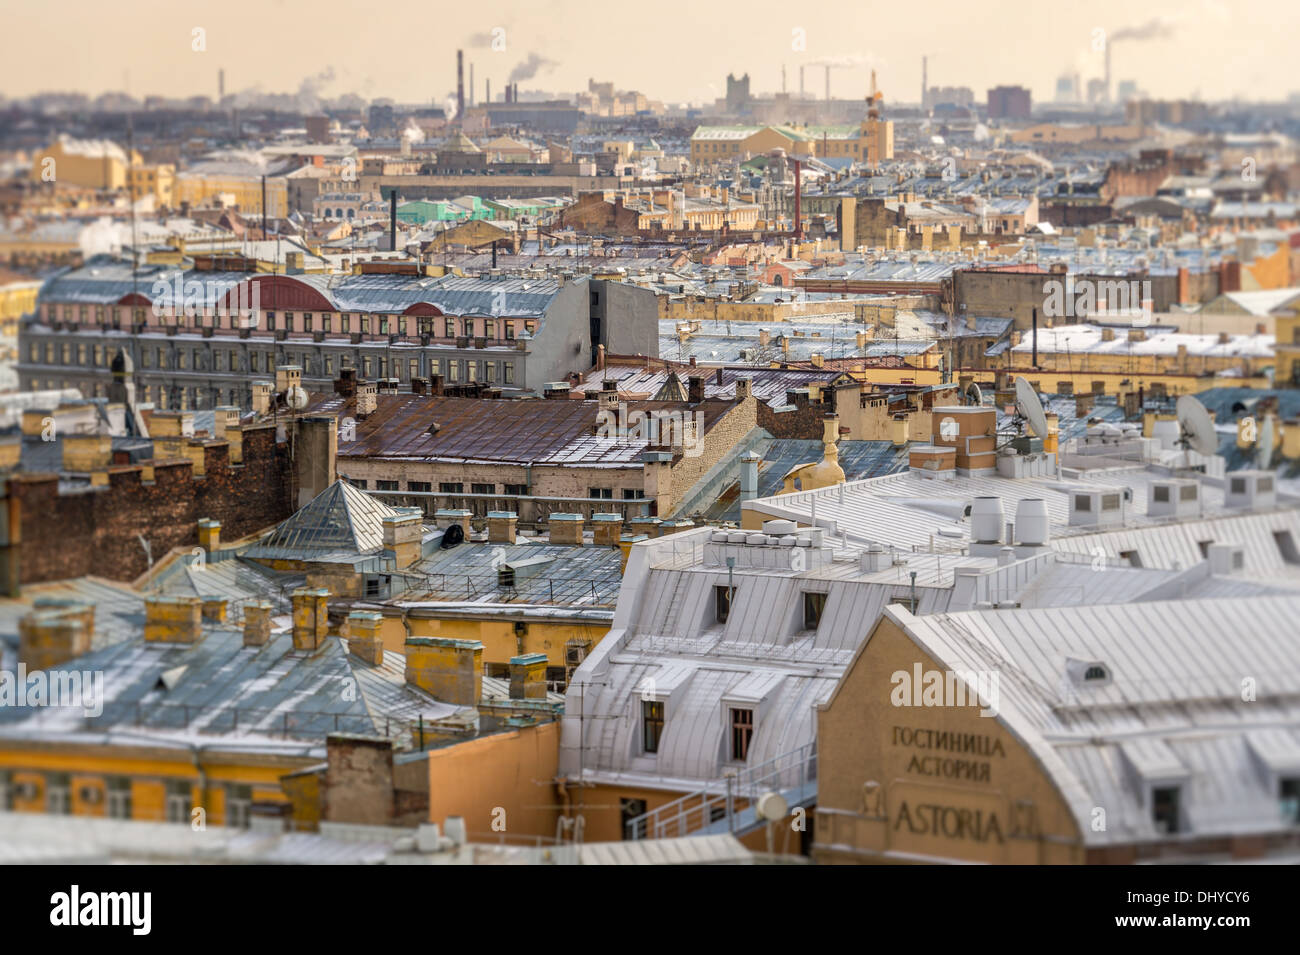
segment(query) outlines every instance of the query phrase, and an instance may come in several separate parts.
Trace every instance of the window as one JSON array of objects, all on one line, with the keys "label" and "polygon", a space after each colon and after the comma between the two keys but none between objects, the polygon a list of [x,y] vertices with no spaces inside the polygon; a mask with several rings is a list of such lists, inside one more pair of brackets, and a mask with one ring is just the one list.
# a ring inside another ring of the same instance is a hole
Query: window
[{"label": "window", "polygon": [[70,775],[61,773],[47,775],[46,788],[46,812],[53,815],[70,814],[71,810],[71,795]]},{"label": "window", "polygon": [[330,314],[323,314],[321,321],[321,330],[327,333],[331,331],[331,325],[332,323]]},{"label": "window", "polygon": [[496,381],[497,373],[497,367],[496,363],[490,362],[485,362],[484,365],[485,381],[489,383],[493,383]]},{"label": "window", "polygon": [[657,753],[664,725],[664,702],[655,700],[642,701],[642,709],[643,751],[648,754]]},{"label": "window", "polygon": [[633,822],[646,813],[647,805],[645,799],[620,798],[620,812],[621,828],[624,840],[646,837],[645,821]]},{"label": "window", "polygon": [[407,481],[407,487],[408,491],[419,492],[431,492],[432,488],[431,482],[417,481]]},{"label": "window", "polygon": [[1180,500],[1187,501],[1193,501],[1197,499],[1198,485],[1185,485],[1180,487]]},{"label": "window", "polygon": [[366,479],[357,479],[347,478],[349,484],[359,489],[363,490],[367,489],[368,483]]},{"label": "window", "polygon": [[473,494],[483,494],[490,495],[496,493],[496,485],[493,483],[471,483],[471,490]]},{"label": "window", "polygon": [[1300,552],[1297,548],[1294,538],[1290,531],[1274,531],[1273,535],[1277,546],[1285,563],[1292,564],[1300,564]]},{"label": "window", "polygon": [[251,805],[251,787],[247,785],[236,785],[232,784],[226,786],[225,815],[225,826],[233,828],[248,828],[249,820]]},{"label": "window", "polygon": [[109,818],[132,819],[131,780],[125,777],[115,777],[109,779],[107,785],[107,814]]},{"label": "window", "polygon": [[507,384],[514,384],[514,362],[504,362],[502,365],[502,381]]},{"label": "window", "polygon": [[1175,787],[1162,787],[1153,789],[1152,810],[1152,817],[1158,832],[1166,834],[1173,834],[1180,831],[1179,822],[1179,790]]},{"label": "window", "polygon": [[1300,825],[1300,778],[1285,778],[1280,780],[1279,787],[1279,797],[1282,819],[1292,825]]},{"label": "window", "polygon": [[445,321],[445,337],[450,338],[456,338],[456,331],[455,320],[452,318],[447,318]]},{"label": "window", "polygon": [[10,771],[6,770],[0,770],[0,811],[12,811],[13,807],[13,798],[12,775]]},{"label": "window", "polygon": [[192,790],[191,784],[187,781],[168,781],[166,791],[166,821],[173,823],[184,823],[190,821]]},{"label": "window", "polygon": [[589,489],[589,497],[593,499],[612,499],[612,488],[603,488],[593,487]]},{"label": "window", "polygon": [[350,334],[350,315],[345,313],[341,317],[341,332],[345,334]]},{"label": "window", "polygon": [[1087,668],[1084,675],[1085,681],[1103,681],[1107,679],[1105,668],[1099,665],[1092,665]]},{"label": "window", "polygon": [[369,334],[369,316],[360,316],[360,330],[363,335]]},{"label": "window", "polygon": [[523,496],[527,496],[528,490],[527,485],[513,484],[506,484],[504,487],[504,493],[508,495]]},{"label": "window", "polygon": [[827,594],[821,593],[805,592],[803,596],[804,608],[804,629],[813,630],[818,628],[826,604]]},{"label": "window", "polygon": [[399,482],[395,480],[377,480],[376,485],[378,491],[397,491]]},{"label": "window", "polygon": [[463,483],[442,482],[439,486],[440,493],[447,494],[463,494]]},{"label": "window", "polygon": [[389,335],[389,320],[386,316],[379,319],[379,334],[384,335]]},{"label": "window", "polygon": [[484,337],[491,339],[495,337],[495,322],[491,319],[486,319],[484,322]]},{"label": "window", "polygon": [[1168,485],[1155,485],[1153,492],[1153,497],[1156,502],[1168,502],[1170,498]]},{"label": "window", "polygon": [[448,360],[448,364],[447,373],[448,381],[454,383],[460,381],[460,361]]},{"label": "window", "polygon": [[1076,495],[1075,500],[1075,508],[1077,511],[1086,512],[1091,510],[1091,501],[1089,497],[1085,495]]},{"label": "window", "polygon": [[715,603],[715,618],[718,623],[726,623],[729,617],[730,607],[732,596],[732,588],[725,586],[719,585],[714,587]]},{"label": "window", "polygon": [[306,332],[313,332],[313,317],[312,313],[304,313],[303,318],[303,330]]},{"label": "window", "polygon": [[1136,550],[1126,550],[1119,553],[1120,558],[1128,561],[1130,567],[1139,568],[1143,566],[1139,552]]},{"label": "window", "polygon": [[738,761],[746,761],[753,733],[753,709],[730,708],[731,741],[731,759]]},{"label": "window", "polygon": [[1103,511],[1119,510],[1120,506],[1120,494],[1104,494],[1101,499],[1101,506]]},{"label": "window", "polygon": [[638,500],[643,496],[643,492],[639,489],[629,488],[624,488],[622,491],[622,498],[625,500]]},{"label": "window", "polygon": [[294,323],[293,312],[284,312],[284,327],[286,331],[292,332],[294,329]]},{"label": "window", "polygon": [[514,340],[514,328],[513,323],[507,322],[503,322],[504,336],[507,340]]},{"label": "window", "polygon": [[1246,490],[1246,481],[1242,478],[1231,478],[1231,493],[1236,494],[1244,494]]},{"label": "window", "polygon": [[1209,554],[1208,553],[1209,547],[1215,542],[1212,540],[1203,540],[1198,542],[1198,547],[1203,558],[1208,559]]}]

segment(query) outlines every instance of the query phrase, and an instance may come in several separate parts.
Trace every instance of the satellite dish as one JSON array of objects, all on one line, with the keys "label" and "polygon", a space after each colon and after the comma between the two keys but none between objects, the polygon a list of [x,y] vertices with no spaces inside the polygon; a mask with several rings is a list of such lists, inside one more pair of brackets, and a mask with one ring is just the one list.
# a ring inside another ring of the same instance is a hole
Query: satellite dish
[{"label": "satellite dish", "polygon": [[1036,437],[1044,439],[1047,435],[1047,423],[1045,413],[1038,395],[1032,385],[1025,378],[1016,378],[1016,408],[1018,413],[1027,423],[1031,432]]},{"label": "satellite dish", "polygon": [[784,819],[789,814],[789,807],[783,796],[779,792],[769,791],[760,796],[757,801],[756,812],[756,817],[770,822]]},{"label": "satellite dish", "polygon": [[1272,460],[1274,445],[1274,420],[1271,415],[1266,416],[1260,430],[1256,448],[1256,467],[1260,469],[1269,469]]},{"label": "satellite dish", "polygon": [[285,400],[286,406],[295,411],[299,411],[305,408],[308,403],[308,396],[306,391],[300,386],[293,386],[286,391],[285,396]]},{"label": "satellite dish", "polygon": [[1185,447],[1205,456],[1212,456],[1218,449],[1218,440],[1211,417],[1202,403],[1190,395],[1184,395],[1178,398],[1176,406],[1177,417],[1182,433],[1181,440]]},{"label": "satellite dish", "polygon": [[972,381],[963,392],[968,406],[978,406],[982,404],[982,393],[977,384]]}]

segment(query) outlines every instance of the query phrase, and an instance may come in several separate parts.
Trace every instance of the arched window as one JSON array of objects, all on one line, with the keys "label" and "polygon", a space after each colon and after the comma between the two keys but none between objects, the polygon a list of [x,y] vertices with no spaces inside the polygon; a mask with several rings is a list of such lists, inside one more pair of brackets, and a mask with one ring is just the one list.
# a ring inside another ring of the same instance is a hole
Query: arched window
[{"label": "arched window", "polygon": [[1107,676],[1104,666],[1094,665],[1088,667],[1085,673],[1085,681],[1105,680]]}]

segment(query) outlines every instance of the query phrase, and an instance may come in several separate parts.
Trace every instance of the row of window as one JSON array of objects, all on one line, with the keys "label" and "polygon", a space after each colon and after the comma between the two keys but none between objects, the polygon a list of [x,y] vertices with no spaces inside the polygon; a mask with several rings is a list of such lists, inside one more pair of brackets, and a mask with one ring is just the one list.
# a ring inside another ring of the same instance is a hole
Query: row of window
[{"label": "row of window", "polygon": [[[240,359],[240,352],[233,349],[173,349],[141,346],[139,353],[141,369],[209,371],[240,373],[274,373],[276,364],[273,352],[247,351],[247,368]],[[449,383],[515,383],[515,362],[426,358],[429,375],[445,374]],[[87,365],[87,358],[92,359],[92,367],[109,366],[116,349],[65,342],[30,342],[27,351],[28,361],[33,364],[66,365]],[[361,375],[366,378],[395,376],[407,380],[421,376],[419,358],[389,360],[384,357],[362,356]],[[319,375],[331,377],[336,374],[335,355],[327,354],[318,357],[307,353],[285,355],[286,363],[298,363],[308,376]]]},{"label": "row of window", "polygon": [[[125,777],[108,777],[103,788],[86,785],[78,795],[81,802],[94,804],[103,799],[107,818],[134,819],[131,778]],[[72,779],[69,773],[46,773],[43,782],[43,812],[56,815],[69,815],[72,811]],[[193,806],[192,783],[182,780],[171,780],[166,783],[164,807],[166,822],[191,823]],[[228,783],[225,787],[225,825],[233,827],[247,827],[252,798],[251,786]],[[16,801],[42,798],[41,788],[30,783],[16,784],[11,771],[0,770],[0,811],[13,811]],[[33,791],[23,791],[25,786],[31,786]]]},{"label": "row of window", "polygon": [[[471,482],[469,493],[477,495],[494,495],[498,493],[496,484]],[[465,484],[461,482],[440,482],[438,488],[439,494],[465,494]],[[402,490],[398,480],[376,479],[374,489],[378,491],[397,492]],[[410,492],[431,493],[432,489],[432,482],[407,480],[405,490]],[[528,496],[527,485],[503,484],[501,494],[516,496]],[[588,495],[592,499],[613,499],[615,489],[591,487]],[[642,489],[624,488],[620,492],[623,500],[639,500],[643,494]],[[362,490],[368,489],[368,479],[348,479],[349,483]]]},{"label": "row of window", "polygon": [[[826,605],[828,595],[823,592],[809,592],[802,593],[803,609],[803,630],[818,630]],[[717,623],[723,624],[727,622],[734,597],[734,588],[723,585],[714,587],[714,597],[715,619]]]},{"label": "row of window", "polygon": [[[347,313],[321,313],[266,310],[262,313],[267,331],[277,330],[350,334],[355,330],[363,334],[405,334],[408,327],[406,317]],[[520,330],[532,336],[536,328],[536,321],[478,317],[445,317],[439,322],[435,317],[418,317],[417,323],[418,334],[451,339],[462,337],[512,341]],[[126,321],[128,309],[124,307],[53,305],[43,305],[46,320],[87,323],[93,314],[95,324]],[[186,327],[192,317],[192,327],[239,328],[249,324],[237,307],[222,310],[204,309],[202,315],[168,315],[166,324]],[[130,311],[133,323],[144,323],[153,310],[137,307]]]},{"label": "row of window", "polygon": [[[754,711],[750,708],[733,708],[728,709],[728,759],[737,762],[747,761],[754,730]],[[657,754],[665,726],[665,703],[659,700],[643,700],[641,704],[642,750],[644,754]]]}]

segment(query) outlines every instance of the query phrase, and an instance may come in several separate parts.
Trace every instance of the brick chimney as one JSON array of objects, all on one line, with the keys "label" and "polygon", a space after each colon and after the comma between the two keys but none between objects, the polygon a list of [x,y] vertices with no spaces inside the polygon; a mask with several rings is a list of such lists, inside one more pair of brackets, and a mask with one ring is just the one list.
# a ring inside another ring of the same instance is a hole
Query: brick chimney
[{"label": "brick chimney", "polygon": [[594,543],[598,546],[617,546],[622,535],[623,519],[620,513],[592,513],[591,519],[593,524]]},{"label": "brick chimney", "polygon": [[583,515],[578,513],[554,513],[549,516],[548,523],[549,541],[553,544],[583,545],[584,520]]},{"label": "brick chimney", "polygon": [[752,378],[738,378],[735,382],[735,396],[738,401],[747,399],[752,397],[752,387],[753,383]]},{"label": "brick chimney", "polygon": [[364,418],[374,413],[377,408],[377,400],[378,388],[375,382],[358,382],[355,400],[355,413],[357,418]]},{"label": "brick chimney", "polygon": [[704,401],[704,394],[705,380],[703,376],[691,375],[688,380],[688,402],[694,404]]},{"label": "brick chimney", "polygon": [[429,383],[430,381],[429,394],[432,396],[441,396],[444,392],[444,387],[443,376],[440,374],[434,374],[430,376]]},{"label": "brick chimney", "polygon": [[293,622],[292,635],[294,649],[302,651],[314,651],[322,645],[327,634],[328,626],[327,604],[330,590],[322,588],[304,588],[294,589],[291,597]]},{"label": "brick chimney", "polygon": [[423,396],[428,395],[429,385],[428,379],[423,377],[413,377],[411,380],[411,388],[412,394]]},{"label": "brick chimney", "polygon": [[243,646],[248,647],[263,647],[271,638],[271,624],[272,604],[266,600],[260,600],[243,604]]},{"label": "brick chimney", "polygon": [[198,532],[199,546],[209,555],[220,548],[220,538],[221,522],[206,518],[198,520]]},{"label": "brick chimney", "polygon": [[203,600],[197,596],[181,596],[151,595],[145,598],[145,621],[144,638],[146,642],[194,644],[200,640],[202,635],[202,618]]},{"label": "brick chimney", "polygon": [[259,417],[268,414],[270,410],[272,387],[271,382],[261,381],[252,383],[252,410]]},{"label": "brick chimney", "polygon": [[546,674],[548,659],[545,653],[534,653],[512,657],[509,661],[509,696],[512,700],[535,699],[545,700],[547,695]]},{"label": "brick chimney", "polygon": [[467,509],[438,509],[435,513],[435,519],[438,526],[444,529],[452,524],[459,524],[467,540],[471,532],[471,522],[472,512]]},{"label": "brick chimney", "polygon": [[482,687],[482,672],[481,663],[483,645],[480,641],[443,638],[408,637],[405,643],[405,680],[409,684],[423,690],[443,702],[461,706],[475,706],[480,699]]},{"label": "brick chimney", "polygon": [[217,596],[206,596],[202,598],[201,609],[202,619],[214,623],[224,623],[227,617],[228,605],[228,598]]},{"label": "brick chimney", "polygon": [[351,367],[342,367],[338,378],[333,383],[335,393],[344,398],[350,398],[356,394],[357,384],[356,369]]},{"label": "brick chimney", "polygon": [[487,514],[488,535],[489,542],[495,543],[514,544],[516,540],[517,514],[511,511],[492,511]]},{"label": "brick chimney", "polygon": [[56,666],[90,651],[93,633],[95,608],[93,604],[37,598],[33,610],[19,619],[19,660],[30,672]]},{"label": "brick chimney", "polygon": [[612,379],[604,379],[602,382],[602,388],[599,394],[599,406],[601,410],[617,410],[619,402],[619,396],[617,388],[617,381]]},{"label": "brick chimney", "polygon": [[383,618],[381,612],[353,611],[348,616],[348,651],[372,666],[381,666],[383,658],[383,647],[380,631]]},{"label": "brick chimney", "polygon": [[650,540],[660,536],[660,529],[662,522],[661,518],[647,516],[632,518],[629,523],[633,534],[643,535]]},{"label": "brick chimney", "polygon": [[405,568],[417,563],[421,556],[421,532],[422,528],[421,513],[416,510],[408,510],[401,514],[384,516],[382,520],[384,547],[386,551],[393,551],[397,568]]},{"label": "brick chimney", "polygon": [[108,481],[106,469],[112,462],[112,439],[110,435],[88,434],[67,434],[62,437],[62,467],[64,471],[91,474],[91,485],[106,485]]}]

